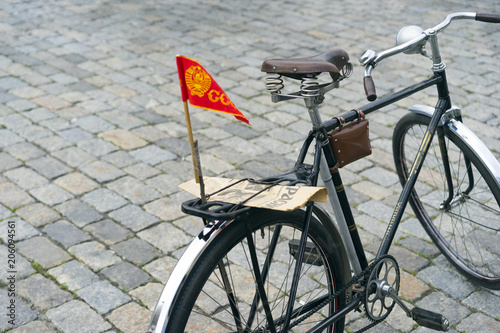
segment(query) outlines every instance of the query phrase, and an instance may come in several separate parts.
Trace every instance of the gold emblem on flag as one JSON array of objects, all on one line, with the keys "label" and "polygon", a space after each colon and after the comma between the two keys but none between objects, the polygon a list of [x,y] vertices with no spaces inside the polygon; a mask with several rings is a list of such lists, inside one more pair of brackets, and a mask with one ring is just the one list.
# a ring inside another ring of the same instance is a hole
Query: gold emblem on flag
[{"label": "gold emblem on flag", "polygon": [[199,66],[192,66],[185,72],[185,81],[187,86],[191,93],[191,94],[196,95],[202,98],[206,92],[210,89],[211,83],[211,79],[208,73]]}]

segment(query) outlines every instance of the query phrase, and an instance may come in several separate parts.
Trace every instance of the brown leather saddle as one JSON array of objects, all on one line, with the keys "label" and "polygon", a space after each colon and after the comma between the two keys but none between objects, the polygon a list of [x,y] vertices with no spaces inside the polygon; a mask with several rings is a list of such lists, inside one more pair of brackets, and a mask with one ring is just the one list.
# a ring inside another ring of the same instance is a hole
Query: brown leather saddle
[{"label": "brown leather saddle", "polygon": [[275,59],[270,59],[263,62],[261,69],[262,72],[279,74],[296,79],[302,79],[312,74],[316,75],[327,72],[331,75],[332,79],[337,80],[341,75],[341,70],[349,62],[349,56],[343,49],[335,49],[315,56],[303,58]]}]

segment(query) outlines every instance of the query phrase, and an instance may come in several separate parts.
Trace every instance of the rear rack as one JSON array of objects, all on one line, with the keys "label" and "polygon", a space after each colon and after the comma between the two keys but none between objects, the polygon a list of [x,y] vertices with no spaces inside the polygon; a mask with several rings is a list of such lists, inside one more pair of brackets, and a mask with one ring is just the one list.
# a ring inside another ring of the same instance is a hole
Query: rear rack
[{"label": "rear rack", "polygon": [[[261,191],[237,204],[218,201],[204,202],[199,198],[189,200],[182,203],[181,208],[182,212],[191,215],[196,216],[209,221],[221,221],[237,219],[243,214],[247,217],[249,210],[253,208],[251,207],[244,206],[245,203],[253,197],[267,189],[277,185],[282,185],[293,186],[300,183],[304,184],[308,182],[302,179],[299,179],[305,176],[303,175],[308,173],[307,167],[301,166],[288,173],[272,177],[261,179],[257,181],[247,178],[239,180],[241,181],[246,180],[257,183],[267,185],[267,187]],[[237,182],[215,192],[207,195],[207,198],[225,189],[237,184]]]},{"label": "rear rack", "polygon": [[183,202],[181,208],[184,213],[195,216],[200,217],[203,219],[211,221],[219,220],[220,221],[238,219],[236,218],[241,214],[247,213],[252,208],[239,205],[225,203],[223,202],[211,202],[203,203],[201,199],[194,199]]}]

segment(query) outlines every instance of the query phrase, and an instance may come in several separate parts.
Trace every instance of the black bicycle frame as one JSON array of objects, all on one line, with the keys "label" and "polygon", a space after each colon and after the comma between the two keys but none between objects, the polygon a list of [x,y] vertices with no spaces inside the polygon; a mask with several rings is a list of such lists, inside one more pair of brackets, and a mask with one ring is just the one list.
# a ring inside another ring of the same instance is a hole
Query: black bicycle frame
[{"label": "black bicycle frame", "polygon": [[[437,130],[443,115],[451,106],[445,71],[435,72],[430,78],[363,106],[358,109],[366,115],[430,87],[436,85],[438,93],[438,101],[423,140],[418,151],[407,179],[393,213],[377,254],[377,258],[388,253],[411,194],[433,138]],[[323,144],[322,149],[327,159],[337,193],[351,236],[359,261],[364,269],[367,265],[366,258],[350,207],[339,172],[335,167],[337,163],[334,158],[329,144]],[[322,128],[311,132],[302,149],[296,168],[302,163],[307,149],[314,137],[321,139],[328,131],[337,128],[340,124],[336,117],[324,122]],[[355,307],[348,305],[323,321],[309,332],[318,332],[331,325],[343,317]],[[346,122],[354,121],[358,116],[357,111],[351,111],[342,115]],[[359,303],[359,301],[351,303]]]}]

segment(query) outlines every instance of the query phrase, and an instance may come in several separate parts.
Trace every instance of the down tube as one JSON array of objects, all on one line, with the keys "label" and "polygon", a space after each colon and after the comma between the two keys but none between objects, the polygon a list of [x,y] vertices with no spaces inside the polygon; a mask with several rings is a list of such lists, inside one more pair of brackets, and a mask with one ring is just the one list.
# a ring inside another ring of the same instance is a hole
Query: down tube
[{"label": "down tube", "polygon": [[397,203],[388,226],[380,247],[378,252],[377,257],[387,254],[392,243],[410,196],[416,182],[419,173],[424,161],[442,115],[450,103],[447,99],[439,99],[436,109],[432,117],[422,142],[418,151],[399,199]]}]

